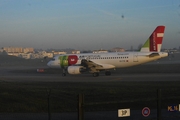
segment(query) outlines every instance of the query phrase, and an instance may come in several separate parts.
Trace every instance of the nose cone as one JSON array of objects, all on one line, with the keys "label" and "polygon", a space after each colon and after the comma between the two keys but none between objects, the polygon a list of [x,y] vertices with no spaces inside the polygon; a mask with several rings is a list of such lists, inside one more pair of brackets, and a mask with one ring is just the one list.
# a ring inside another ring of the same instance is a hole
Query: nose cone
[{"label": "nose cone", "polygon": [[51,67],[52,66],[52,62],[50,60],[47,64],[48,67]]},{"label": "nose cone", "polygon": [[52,60],[48,62],[47,65],[48,67],[53,68],[61,68],[60,65],[60,63],[59,62],[55,60]]}]

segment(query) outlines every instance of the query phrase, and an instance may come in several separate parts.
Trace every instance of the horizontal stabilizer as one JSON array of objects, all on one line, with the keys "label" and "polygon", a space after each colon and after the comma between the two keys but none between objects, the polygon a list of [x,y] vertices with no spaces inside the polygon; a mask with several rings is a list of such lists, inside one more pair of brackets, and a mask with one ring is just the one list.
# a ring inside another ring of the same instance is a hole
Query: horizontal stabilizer
[{"label": "horizontal stabilizer", "polygon": [[152,57],[160,56],[159,53],[151,53],[151,54],[147,56]]}]

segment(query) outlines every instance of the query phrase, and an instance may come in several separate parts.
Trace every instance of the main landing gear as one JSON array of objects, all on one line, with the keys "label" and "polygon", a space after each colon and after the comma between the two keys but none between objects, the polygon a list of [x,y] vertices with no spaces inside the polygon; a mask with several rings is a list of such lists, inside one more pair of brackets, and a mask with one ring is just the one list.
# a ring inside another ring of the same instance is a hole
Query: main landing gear
[{"label": "main landing gear", "polygon": [[[98,77],[99,76],[99,72],[94,72],[93,75],[93,77]],[[111,72],[109,71],[105,71],[105,75],[108,76],[112,75],[111,74]]]},{"label": "main landing gear", "polygon": [[63,78],[65,75],[66,77],[66,73],[62,73]]}]

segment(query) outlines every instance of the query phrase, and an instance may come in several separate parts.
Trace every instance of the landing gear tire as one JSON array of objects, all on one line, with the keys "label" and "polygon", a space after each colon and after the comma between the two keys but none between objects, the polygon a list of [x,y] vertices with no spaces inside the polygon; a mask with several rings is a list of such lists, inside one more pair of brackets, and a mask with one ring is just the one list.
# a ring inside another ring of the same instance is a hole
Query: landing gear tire
[{"label": "landing gear tire", "polygon": [[62,76],[65,77],[66,75],[66,69],[64,67],[62,71]]},{"label": "landing gear tire", "polygon": [[111,72],[110,71],[106,71],[105,74],[106,76],[110,76],[111,74]]},{"label": "landing gear tire", "polygon": [[98,71],[97,73],[96,71],[94,74],[93,72],[93,77],[98,77],[99,75]]},{"label": "landing gear tire", "polygon": [[66,76],[66,73],[62,73],[62,76]]}]

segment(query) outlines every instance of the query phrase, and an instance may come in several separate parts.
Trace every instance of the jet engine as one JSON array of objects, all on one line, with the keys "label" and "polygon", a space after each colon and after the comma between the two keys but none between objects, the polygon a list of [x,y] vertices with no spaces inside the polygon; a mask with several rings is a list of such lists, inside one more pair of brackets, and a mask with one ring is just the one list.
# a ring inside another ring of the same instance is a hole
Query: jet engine
[{"label": "jet engine", "polygon": [[84,67],[82,66],[69,66],[67,69],[68,73],[71,74],[81,74],[81,72],[82,72]]}]

